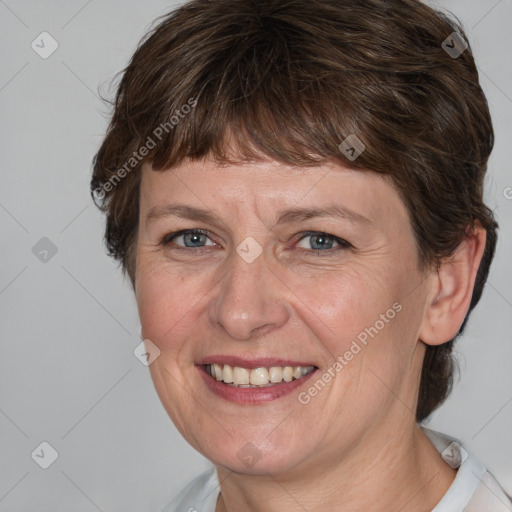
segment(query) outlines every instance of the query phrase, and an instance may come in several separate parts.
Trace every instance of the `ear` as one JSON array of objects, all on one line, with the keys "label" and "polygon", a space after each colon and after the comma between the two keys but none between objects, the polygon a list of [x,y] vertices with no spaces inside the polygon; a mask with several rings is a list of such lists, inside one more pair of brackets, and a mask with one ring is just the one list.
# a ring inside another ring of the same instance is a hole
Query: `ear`
[{"label": "ear", "polygon": [[432,289],[429,295],[424,318],[420,331],[419,339],[428,345],[440,345],[454,338],[463,322],[470,305],[477,273],[485,249],[486,237],[486,231],[478,223],[468,231],[466,237],[461,243],[453,255],[442,261],[439,269],[432,275]]}]

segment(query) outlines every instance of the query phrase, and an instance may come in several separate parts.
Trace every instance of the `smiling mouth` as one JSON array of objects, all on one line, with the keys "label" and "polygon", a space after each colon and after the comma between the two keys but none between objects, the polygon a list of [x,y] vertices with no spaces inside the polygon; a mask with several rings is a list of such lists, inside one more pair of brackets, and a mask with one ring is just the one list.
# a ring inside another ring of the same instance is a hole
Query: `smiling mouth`
[{"label": "smiling mouth", "polygon": [[232,387],[245,388],[259,388],[275,386],[284,382],[290,382],[301,379],[315,370],[317,366],[284,366],[262,367],[251,369],[225,364],[219,364],[215,363],[204,365],[206,373],[216,380]]}]

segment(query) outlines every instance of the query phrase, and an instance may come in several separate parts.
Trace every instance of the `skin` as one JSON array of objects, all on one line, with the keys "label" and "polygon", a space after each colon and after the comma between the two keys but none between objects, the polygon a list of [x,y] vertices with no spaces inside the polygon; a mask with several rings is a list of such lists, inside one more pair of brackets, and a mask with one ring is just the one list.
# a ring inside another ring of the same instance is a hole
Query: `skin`
[{"label": "skin", "polygon": [[[267,160],[235,165],[221,165],[210,159],[184,162],[171,170],[156,172],[145,164],[142,173],[135,287],[143,337],[152,341],[162,353],[150,366],[153,382],[164,407],[184,438],[217,466],[221,489],[216,511],[347,511],[432,510],[456,476],[417,426],[415,416],[420,372],[426,344],[441,344],[455,336],[467,310],[485,242],[485,231],[477,228],[439,271],[421,272],[408,211],[389,179],[368,171],[355,171],[330,162],[306,170]],[[365,328],[374,325],[396,302],[403,307],[306,406],[297,401],[299,392],[309,389],[311,381],[285,397],[261,405],[234,404],[213,394],[203,383],[195,363],[204,357],[220,354],[250,358],[275,357],[310,362],[324,374]],[[287,207],[321,207],[335,204],[369,218],[369,223],[325,217],[274,226],[278,211]],[[213,211],[221,220],[213,224],[171,216],[145,221],[151,208],[177,202]],[[185,249],[183,236],[162,245],[162,238],[175,231],[196,228],[207,230],[210,235],[195,244],[202,252]],[[254,262],[246,263],[235,250],[250,235],[264,251]],[[330,238],[326,249],[314,250],[319,238],[302,235],[307,231],[324,232],[348,241],[353,247],[341,248]],[[249,442],[261,458],[249,468],[236,454]]]}]

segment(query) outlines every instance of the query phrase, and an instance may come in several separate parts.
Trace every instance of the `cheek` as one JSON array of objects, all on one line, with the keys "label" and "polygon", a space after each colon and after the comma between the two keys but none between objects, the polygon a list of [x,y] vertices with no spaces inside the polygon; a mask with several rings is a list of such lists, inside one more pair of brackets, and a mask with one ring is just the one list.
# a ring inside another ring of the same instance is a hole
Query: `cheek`
[{"label": "cheek", "polygon": [[315,337],[323,342],[334,356],[344,352],[351,343],[366,328],[372,325],[391,308],[399,293],[396,276],[387,268],[373,268],[356,264],[339,269],[333,269],[321,274],[306,276],[288,275],[288,286],[295,294],[294,307],[304,323],[314,330]]},{"label": "cheek", "polygon": [[[300,322],[313,331],[313,337],[320,341],[324,364],[335,373],[329,392],[319,399],[330,404],[338,413],[347,406],[365,409],[368,415],[387,408],[394,398],[390,390],[398,389],[411,370],[412,354],[415,350],[422,309],[421,286],[411,293],[417,285],[419,277],[414,268],[406,268],[406,264],[399,266],[390,264],[386,265],[354,265],[311,280],[296,277],[290,286],[301,300],[295,301],[295,308],[301,318]],[[335,360],[338,366],[333,366]]]},{"label": "cheek", "polygon": [[199,299],[192,291],[194,281],[172,273],[160,266],[142,262],[138,263],[137,270],[136,298],[143,336],[149,339],[161,349],[170,350],[179,350],[176,340],[183,339],[180,335],[190,318]]}]

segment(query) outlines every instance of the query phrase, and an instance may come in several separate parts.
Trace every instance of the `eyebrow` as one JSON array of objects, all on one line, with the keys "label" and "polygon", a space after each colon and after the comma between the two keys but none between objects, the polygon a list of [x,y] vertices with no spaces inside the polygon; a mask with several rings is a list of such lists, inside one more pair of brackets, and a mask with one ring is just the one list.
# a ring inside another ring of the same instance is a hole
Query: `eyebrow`
[{"label": "eyebrow", "polygon": [[[372,224],[371,220],[364,216],[358,213],[339,205],[331,205],[323,208],[291,208],[279,211],[275,225],[299,222],[318,217],[336,217],[345,219],[355,223],[370,225]],[[159,219],[171,216],[175,216],[186,219],[212,224],[220,224],[224,225],[224,222],[212,211],[183,204],[168,204],[170,205],[156,206],[151,208],[146,215],[146,225]]]}]

